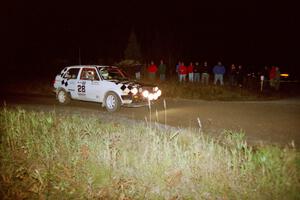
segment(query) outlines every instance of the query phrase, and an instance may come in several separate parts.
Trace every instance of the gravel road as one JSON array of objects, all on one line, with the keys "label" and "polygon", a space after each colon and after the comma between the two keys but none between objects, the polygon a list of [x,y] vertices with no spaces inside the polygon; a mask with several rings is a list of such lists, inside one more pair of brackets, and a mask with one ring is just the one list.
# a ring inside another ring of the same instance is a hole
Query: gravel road
[{"label": "gravel road", "polygon": [[[221,134],[224,129],[238,131],[244,131],[247,139],[249,143],[267,143],[285,145],[294,141],[298,149],[300,145],[300,99],[295,98],[286,100],[266,101],[233,102],[175,99],[165,99],[166,105],[166,109],[164,109],[164,101],[161,100],[151,107],[151,122],[155,121],[165,125],[166,118],[166,124],[176,128],[199,128],[199,123],[197,119],[199,118],[202,126],[202,131],[206,134],[217,136]],[[45,111],[43,112],[53,111],[70,114],[93,115],[111,121],[128,121],[132,122],[137,121],[150,121],[150,113],[148,107],[132,108],[123,107],[118,113],[108,113],[100,104],[84,102],[74,101],[69,105],[65,106],[58,105],[54,96],[28,95],[21,95],[12,94],[2,96],[0,99],[3,104],[4,100],[7,106],[18,107],[30,110]]]}]

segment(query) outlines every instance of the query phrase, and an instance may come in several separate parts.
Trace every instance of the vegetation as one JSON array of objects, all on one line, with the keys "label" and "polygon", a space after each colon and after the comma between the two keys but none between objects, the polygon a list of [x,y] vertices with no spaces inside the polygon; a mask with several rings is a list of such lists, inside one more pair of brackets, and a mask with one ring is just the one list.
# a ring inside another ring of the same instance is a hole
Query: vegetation
[{"label": "vegetation", "polygon": [[210,100],[226,100],[224,101],[233,100],[257,100],[261,98],[257,93],[252,92],[248,90],[242,89],[238,87],[234,88],[227,86],[204,85],[200,85],[196,83],[187,83],[181,84],[176,81],[172,81],[174,82],[163,83],[159,84],[160,88],[162,89],[163,93],[166,97],[175,98],[197,99]]},{"label": "vegetation", "polygon": [[[264,95],[259,92],[256,92],[244,89],[238,88],[232,88],[228,86],[221,87],[212,85],[204,86],[200,84],[187,83],[181,84],[175,80],[171,80],[167,82],[157,82],[163,93],[164,98],[178,98],[191,99],[214,100],[223,100],[227,101],[238,100],[263,100],[270,99],[281,98],[281,93],[271,95]],[[10,83],[6,83],[4,89],[3,87],[4,92],[15,94],[36,95],[53,95],[51,80],[38,80],[36,81],[26,81]],[[142,81],[147,83],[147,80]]]},{"label": "vegetation", "polygon": [[124,55],[125,59],[127,59],[140,60],[142,56],[141,57],[141,52],[139,43],[138,43],[136,35],[133,29],[132,28],[129,38],[127,48],[125,50]]},{"label": "vegetation", "polygon": [[0,89],[4,93],[18,94],[35,95],[49,95],[53,93],[53,87],[52,82],[54,79],[56,77],[52,77],[53,79],[43,79],[31,80],[11,81],[6,81],[8,82],[2,84],[3,87],[1,88]]},{"label": "vegetation", "polygon": [[300,164],[299,153],[291,144],[283,149],[276,146],[265,146],[251,147],[245,142],[243,133],[224,131],[219,139],[213,139],[204,136],[201,131],[183,130],[178,131],[155,128],[147,124],[133,124],[107,123],[95,118],[83,118],[76,115],[70,116],[60,115],[55,113],[31,112],[23,110],[11,110],[4,108],[0,113],[1,133],[0,148],[0,196],[4,199],[167,199],[300,199],[300,186],[299,177]]}]

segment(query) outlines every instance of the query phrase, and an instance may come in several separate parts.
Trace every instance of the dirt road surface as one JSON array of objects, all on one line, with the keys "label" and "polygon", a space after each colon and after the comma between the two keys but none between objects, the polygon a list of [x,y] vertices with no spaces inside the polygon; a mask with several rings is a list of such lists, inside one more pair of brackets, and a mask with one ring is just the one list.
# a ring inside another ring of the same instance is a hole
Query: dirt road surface
[{"label": "dirt road surface", "polygon": [[[199,128],[199,123],[197,119],[199,118],[202,126],[202,131],[206,134],[217,136],[221,134],[224,129],[245,132],[248,143],[267,143],[283,145],[289,144],[294,141],[298,150],[300,145],[300,98],[283,100],[267,101],[231,102],[194,100],[174,99],[165,99],[166,105],[166,110],[164,107],[164,102],[162,99],[154,105],[151,106],[151,121],[169,125],[178,128]],[[74,114],[93,114],[102,118],[119,119],[125,119],[146,121],[150,121],[150,113],[148,107],[131,108],[123,107],[118,113],[108,113],[105,109],[101,107],[101,104],[75,101],[66,106],[62,106],[57,103],[54,96],[28,95],[13,95],[12,94],[1,97],[2,106],[5,100],[7,106],[19,107],[30,110],[45,111],[43,112],[53,111]]]}]

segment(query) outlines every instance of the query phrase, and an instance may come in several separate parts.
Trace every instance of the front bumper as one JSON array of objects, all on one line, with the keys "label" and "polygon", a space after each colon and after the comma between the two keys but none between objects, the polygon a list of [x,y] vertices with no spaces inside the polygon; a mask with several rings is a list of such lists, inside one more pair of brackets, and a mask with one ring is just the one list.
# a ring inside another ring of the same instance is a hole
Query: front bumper
[{"label": "front bumper", "polygon": [[133,103],[137,103],[146,102],[147,104],[148,100],[148,99],[143,97],[143,96],[139,94],[135,95],[129,94],[131,95],[122,95],[121,97],[123,101],[127,102],[129,101]]},{"label": "front bumper", "polygon": [[[135,108],[149,106],[149,103],[147,102],[142,102],[138,103],[133,103],[127,104],[123,104],[124,107],[128,107]],[[154,102],[150,102],[151,106]]]},{"label": "front bumper", "polygon": [[123,102],[123,106],[128,107],[138,107],[149,106],[149,102],[151,105],[159,99],[149,101],[148,98],[143,97],[141,94],[136,94],[138,95],[123,95],[121,96],[124,103]]}]

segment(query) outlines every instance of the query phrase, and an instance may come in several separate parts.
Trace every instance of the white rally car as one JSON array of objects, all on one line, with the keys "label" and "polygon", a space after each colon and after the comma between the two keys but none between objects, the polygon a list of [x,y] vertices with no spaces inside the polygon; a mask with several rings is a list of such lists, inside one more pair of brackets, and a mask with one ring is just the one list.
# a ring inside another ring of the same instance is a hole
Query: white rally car
[{"label": "white rally car", "polygon": [[62,104],[66,104],[70,102],[71,99],[103,103],[102,104],[103,107],[106,107],[107,111],[112,112],[118,110],[122,105],[127,106],[132,106],[147,105],[148,103],[158,99],[161,95],[161,91],[157,86],[149,85],[144,85],[140,83],[129,81],[124,72],[117,67],[113,66],[83,65],[78,66],[72,66],[66,67],[55,77],[54,84],[54,89],[58,102]]}]

